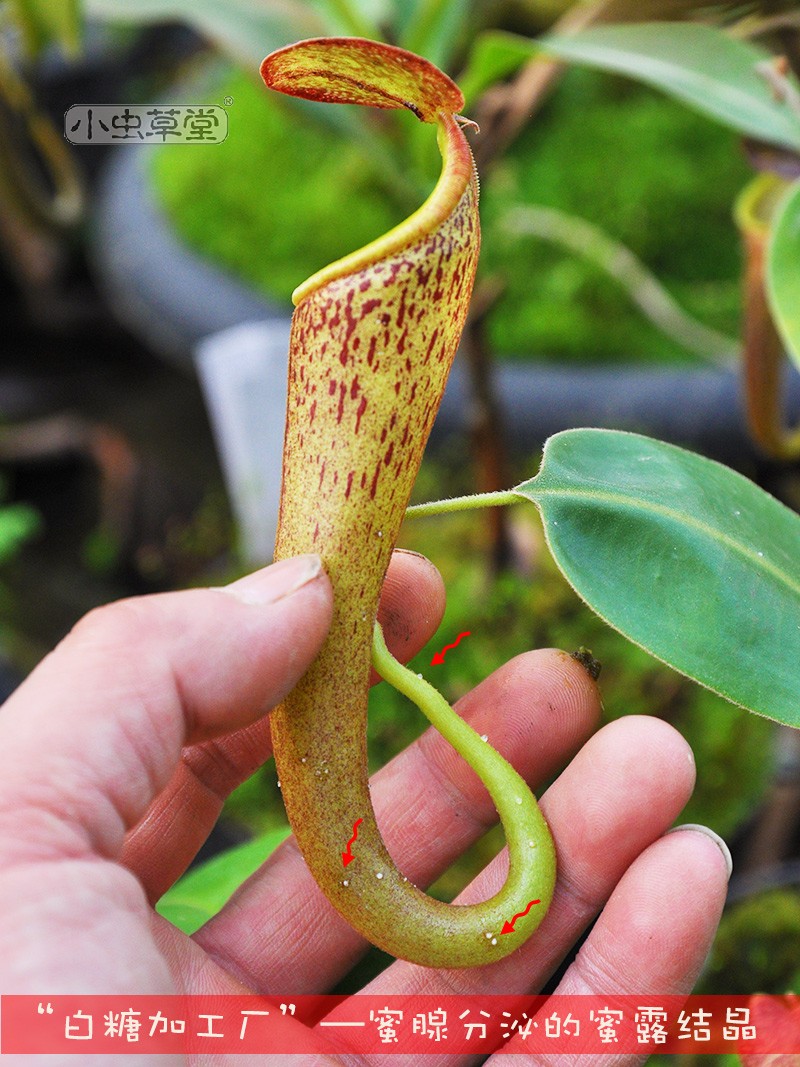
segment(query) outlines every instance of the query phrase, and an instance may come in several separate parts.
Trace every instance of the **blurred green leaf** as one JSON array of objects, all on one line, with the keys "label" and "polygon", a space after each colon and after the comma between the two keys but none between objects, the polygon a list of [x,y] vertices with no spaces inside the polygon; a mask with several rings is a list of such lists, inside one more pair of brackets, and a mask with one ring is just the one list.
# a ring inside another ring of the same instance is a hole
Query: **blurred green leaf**
[{"label": "blurred green leaf", "polygon": [[405,5],[414,12],[404,23],[399,41],[403,47],[426,58],[440,68],[447,68],[462,37],[472,9],[472,0],[416,0]]},{"label": "blurred green leaf", "polygon": [[328,25],[328,35],[339,35],[360,36],[375,40],[383,40],[376,17],[382,6],[371,3],[366,3],[362,0],[314,0],[314,4],[319,10]]},{"label": "blurred green leaf", "polygon": [[0,509],[0,564],[4,563],[15,555],[21,544],[40,528],[41,522],[39,514],[31,507],[24,504],[12,504]]},{"label": "blurred green leaf", "polygon": [[458,77],[458,83],[462,90],[468,107],[484,92],[497,82],[509,78],[536,53],[529,39],[511,33],[490,30],[480,34],[474,41],[464,69]]},{"label": "blurred green leaf", "polygon": [[596,613],[638,645],[681,672],[741,706],[795,727],[800,721],[800,517],[740,475],[711,460],[648,438],[618,431],[583,429],[558,433],[547,442],[539,475],[514,490],[535,503],[542,514],[548,545],[565,578]]},{"label": "blurred green leaf", "polygon": [[767,291],[774,320],[789,354],[800,368],[800,181],[790,187],[779,207],[772,225],[767,255],[766,278]]},{"label": "blurred green leaf", "polygon": [[[543,50],[567,60],[634,77],[671,95],[743,134],[794,149],[800,148],[800,119],[787,104],[776,99],[767,81],[758,71],[759,64],[769,61],[769,55],[750,43],[734,38],[720,30],[703,24],[651,22],[647,23],[593,27],[575,34],[542,38],[538,43]],[[790,84],[797,88],[794,78]]]},{"label": "blurred green leaf", "polygon": [[[87,13],[107,21],[135,24],[176,20],[191,26],[211,40],[255,81],[262,60],[272,51],[301,39],[336,34],[337,26],[331,23],[327,3],[308,4],[295,0],[226,0],[225,5],[213,0],[84,0]],[[305,118],[343,136],[365,142],[369,140],[371,151],[386,159],[386,139],[375,132],[359,109],[327,107],[323,104],[301,100],[292,100],[287,103]],[[260,91],[267,91],[259,84]]]},{"label": "blurred green leaf", "polygon": [[156,906],[157,912],[186,934],[192,934],[219,911],[238,888],[251,876],[290,833],[288,827],[281,827],[242,845],[234,847],[191,870],[180,879],[161,897]]},{"label": "blurred green leaf", "polygon": [[54,41],[68,54],[75,54],[80,46],[82,22],[79,0],[10,0],[10,6],[14,17],[21,29],[27,50],[34,56],[48,44]]},{"label": "blurred green leaf", "polygon": [[740,347],[739,339],[719,333],[685,312],[658,279],[629,248],[592,223],[575,215],[538,204],[515,208],[508,212],[505,225],[509,233],[520,236],[531,235],[556,244],[594,263],[626,291],[631,300],[654,325],[674,341],[705,360],[728,366],[737,360]]},{"label": "blurred green leaf", "polygon": [[[394,8],[398,0],[364,0],[358,0],[359,7],[364,12],[365,16],[372,20],[375,24],[387,25],[392,23],[394,15]],[[406,0],[399,0],[403,6]]]},{"label": "blurred green leaf", "polygon": [[756,20],[773,16],[791,10],[795,0],[717,0],[713,3],[702,0],[608,0],[603,4],[602,21],[606,23],[637,22],[686,19],[696,18],[712,24],[741,25],[748,29],[757,24]]},{"label": "blurred green leaf", "polygon": [[[175,20],[194,26],[239,61],[256,72],[262,60],[269,52],[303,38],[325,35],[331,31],[324,18],[312,5],[294,0],[229,0],[222,4],[217,0],[84,0],[87,14],[109,21],[141,23]],[[51,0],[39,0],[44,5]]]}]

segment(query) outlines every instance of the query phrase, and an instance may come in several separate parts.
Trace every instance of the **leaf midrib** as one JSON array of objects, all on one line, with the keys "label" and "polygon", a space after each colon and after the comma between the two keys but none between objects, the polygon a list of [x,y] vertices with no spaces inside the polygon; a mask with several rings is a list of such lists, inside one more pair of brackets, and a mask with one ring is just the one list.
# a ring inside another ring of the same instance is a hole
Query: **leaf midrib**
[{"label": "leaf midrib", "polygon": [[800,597],[800,582],[796,581],[764,555],[760,556],[746,545],[739,542],[720,529],[663,505],[618,493],[598,491],[563,489],[539,489],[533,486],[530,495],[519,493],[537,503],[544,497],[568,498],[583,501],[600,501],[626,506],[636,511],[647,511],[668,518],[677,525],[692,528],[723,544],[775,578]]}]

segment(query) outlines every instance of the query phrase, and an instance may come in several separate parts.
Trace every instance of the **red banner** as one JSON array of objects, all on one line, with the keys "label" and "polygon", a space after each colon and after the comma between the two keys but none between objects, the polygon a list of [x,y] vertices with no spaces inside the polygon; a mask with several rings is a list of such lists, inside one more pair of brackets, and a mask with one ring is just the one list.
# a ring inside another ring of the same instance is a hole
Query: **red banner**
[{"label": "red banner", "polygon": [[746,1060],[767,1054],[800,1054],[800,1003],[795,997],[607,996],[283,996],[0,996],[0,1054],[179,1054],[191,1056],[213,1053],[229,1055],[307,1053],[485,1055],[490,1053],[595,1055],[632,1053],[713,1054],[736,1052]]}]

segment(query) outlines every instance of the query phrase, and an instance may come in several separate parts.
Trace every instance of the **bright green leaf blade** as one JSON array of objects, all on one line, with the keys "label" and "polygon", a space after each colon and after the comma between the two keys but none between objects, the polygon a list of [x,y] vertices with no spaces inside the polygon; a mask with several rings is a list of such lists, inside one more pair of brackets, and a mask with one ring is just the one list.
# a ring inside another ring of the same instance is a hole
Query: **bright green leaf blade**
[{"label": "bright green leaf blade", "polygon": [[772,226],[767,258],[766,285],[773,317],[786,347],[794,362],[800,367],[800,268],[800,181],[791,186],[780,206]]},{"label": "bright green leaf blade", "polygon": [[713,27],[691,23],[639,23],[595,27],[570,35],[544,37],[540,43],[542,48],[567,60],[634,77],[663,91],[743,134],[786,147],[800,149],[800,119],[787,104],[776,99],[765,78],[756,69],[769,55],[747,41],[736,39]]},{"label": "bright green leaf blade", "polygon": [[548,544],[563,574],[589,606],[624,635],[673,667],[743,707],[792,726],[800,725],[800,518],[742,476],[711,460],[642,436],[616,431],[582,429],[558,433],[547,442],[540,474],[513,490],[536,503],[542,514]]},{"label": "bright green leaf blade", "polygon": [[248,879],[291,832],[287,828],[280,828],[244,844],[226,851],[187,873],[161,897],[155,909],[171,923],[187,934],[192,934],[211,918],[216,915],[237,889]]}]

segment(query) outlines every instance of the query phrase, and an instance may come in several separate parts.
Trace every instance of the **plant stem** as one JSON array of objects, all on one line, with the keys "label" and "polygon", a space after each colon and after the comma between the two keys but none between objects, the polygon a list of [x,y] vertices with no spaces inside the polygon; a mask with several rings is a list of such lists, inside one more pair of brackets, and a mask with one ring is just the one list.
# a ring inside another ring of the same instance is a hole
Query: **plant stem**
[{"label": "plant stem", "polygon": [[[48,231],[68,229],[80,222],[85,211],[85,190],[69,146],[48,116],[38,110],[31,89],[16,70],[4,43],[0,39],[0,99],[4,106],[0,119],[0,156],[4,161],[0,179],[0,199],[31,228]],[[15,138],[11,115],[15,115],[24,125],[30,141],[29,147],[38,157],[32,167],[27,159],[27,154]],[[46,180],[39,179],[37,172],[41,167]],[[53,192],[47,191],[50,184]]]},{"label": "plant stem", "polygon": [[498,506],[504,506],[517,502],[521,498],[512,490],[478,494],[425,503],[411,506],[406,511],[406,518],[433,515]]}]

